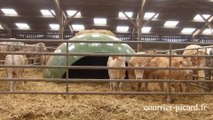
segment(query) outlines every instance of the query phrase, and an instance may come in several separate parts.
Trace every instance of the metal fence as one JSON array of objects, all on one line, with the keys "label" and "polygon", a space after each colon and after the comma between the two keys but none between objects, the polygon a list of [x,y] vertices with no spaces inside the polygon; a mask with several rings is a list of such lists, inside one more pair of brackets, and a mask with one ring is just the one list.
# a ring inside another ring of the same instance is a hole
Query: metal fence
[{"label": "metal fence", "polygon": [[[165,54],[145,55],[139,54],[135,54],[103,53],[90,53],[86,51],[84,52],[74,52],[70,53],[67,49],[67,52],[63,53],[49,52],[44,51],[40,52],[28,52],[0,51],[0,54],[24,54],[22,55],[31,54],[40,55],[63,56],[67,57],[66,65],[61,66],[51,65],[32,64],[24,65],[13,66],[1,64],[0,66],[2,70],[9,68],[17,69],[22,68],[26,69],[29,68],[38,70],[45,69],[65,69],[66,73],[65,78],[25,78],[13,78],[1,77],[0,82],[7,81],[22,81],[41,82],[45,82],[43,83],[50,82],[61,83],[65,86],[64,90],[60,92],[48,91],[14,91],[12,92],[8,90],[0,91],[0,94],[62,94],[95,95],[212,95],[213,92],[206,92],[207,88],[197,83],[209,84],[213,84],[211,80],[206,80],[211,77],[205,75],[204,80],[172,80],[172,78],[167,80],[157,79],[145,79],[141,80],[131,79],[115,79],[111,80],[107,79],[93,79],[69,78],[69,69],[81,69],[92,70],[96,69],[101,70],[106,70],[110,68],[106,66],[89,66],[85,65],[77,66],[73,66],[68,64],[68,56],[97,56],[101,57],[116,56],[122,56],[129,57],[136,56],[141,57],[139,56],[148,57],[169,57],[171,61],[171,57],[197,57],[212,58],[213,56],[205,55],[198,55],[184,56],[180,54],[179,55]],[[111,82],[122,82],[126,83],[145,82],[169,82],[169,92],[157,91],[159,92],[153,91],[148,92],[140,91],[110,91],[106,87],[107,92],[98,91],[100,92],[92,91],[71,91],[69,88],[69,84],[77,83],[81,84],[82,83],[108,83]],[[169,44],[169,47],[163,50],[158,51],[164,53],[175,51],[182,51],[186,49],[182,48],[178,49],[172,49],[177,47],[174,46],[181,45],[197,44],[193,42],[166,42],[160,41],[162,42],[150,41],[95,41],[75,40],[69,41],[71,40],[64,40],[30,39],[32,40],[26,39],[0,39],[0,42],[38,42],[42,42],[46,43],[47,49],[52,49],[52,46],[48,48],[48,44],[53,43],[59,44],[63,43],[67,45],[74,43],[84,43],[89,44],[94,43],[107,44],[105,43],[120,44],[143,44],[150,43],[154,45],[160,46],[165,44]],[[192,85],[204,89],[202,92],[173,92],[171,89],[171,83],[176,83],[179,82],[188,82]],[[142,69],[146,70],[150,69],[169,70],[169,71],[174,70],[190,70],[188,69],[197,70],[213,70],[213,68],[208,66],[200,67],[173,68],[170,66],[169,68],[165,68],[143,67],[126,67],[125,70],[134,69]],[[199,43],[200,45],[205,46],[210,46],[206,43]],[[118,69],[121,67],[113,67],[109,69]]]}]

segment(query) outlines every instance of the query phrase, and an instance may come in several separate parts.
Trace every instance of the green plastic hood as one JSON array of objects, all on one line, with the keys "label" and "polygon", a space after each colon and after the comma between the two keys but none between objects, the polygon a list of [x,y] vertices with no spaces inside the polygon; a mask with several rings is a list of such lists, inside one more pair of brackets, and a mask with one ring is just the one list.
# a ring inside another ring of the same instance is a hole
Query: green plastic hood
[{"label": "green plastic hood", "polygon": [[[69,43],[67,48],[67,44],[66,43],[62,43],[54,52],[55,53],[66,53],[66,49],[68,48],[68,52],[71,53],[76,53],[74,52],[83,53],[125,53],[129,54],[131,53],[135,53],[134,51],[129,45],[125,44],[121,44],[105,43],[87,43],[84,42],[80,43]],[[88,33],[86,34],[81,34],[83,35],[76,36],[70,39],[70,41],[74,40],[95,41],[119,41],[121,40],[117,38],[109,35],[98,33]],[[45,69],[43,76],[43,77],[48,78],[62,78],[66,70],[64,69],[56,69],[51,68],[49,69]],[[48,62],[47,61],[47,65],[66,66],[67,62],[66,63],[67,57],[65,56],[51,56]],[[71,65],[83,57],[85,56],[74,56],[70,55],[69,57],[68,55],[68,65]]]}]

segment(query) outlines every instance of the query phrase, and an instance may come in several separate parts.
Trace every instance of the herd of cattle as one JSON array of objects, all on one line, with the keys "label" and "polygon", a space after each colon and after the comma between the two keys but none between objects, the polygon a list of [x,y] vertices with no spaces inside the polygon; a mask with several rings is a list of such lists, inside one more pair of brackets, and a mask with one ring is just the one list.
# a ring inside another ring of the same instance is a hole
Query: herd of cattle
[{"label": "herd of cattle", "polygon": [[[46,51],[46,47],[44,43],[40,42],[41,43],[32,44],[28,44],[21,42],[0,42],[0,49],[1,53],[0,58],[2,61],[4,58],[4,65],[9,66],[19,66],[26,65],[32,63],[38,62],[38,60],[42,64],[46,64],[46,63],[49,58],[49,56],[47,55],[37,55],[36,53]],[[21,78],[23,75],[24,68],[15,68],[9,67],[5,69],[6,74],[8,78]],[[10,91],[14,91],[15,87],[15,83],[14,81],[10,81]],[[11,51],[18,53],[20,54],[7,54],[7,52],[13,52]],[[29,54],[31,53],[35,53],[36,54]],[[39,59],[37,59],[38,57]]]},{"label": "herd of cattle", "polygon": [[[193,45],[188,45],[184,50],[181,55],[178,56],[176,53],[171,53],[173,54],[171,58],[167,56],[159,57],[163,53],[158,53],[158,52],[154,50],[143,52],[141,52],[135,53],[139,55],[137,56],[132,56],[128,62],[128,65],[129,69],[109,69],[108,72],[110,79],[121,79],[125,78],[126,74],[125,75],[125,70],[127,70],[128,75],[128,79],[132,80],[137,79],[137,80],[148,79],[158,79],[169,80],[167,79],[176,80],[192,80],[194,79],[195,69],[192,68],[204,67],[208,67],[209,68],[213,67],[213,46],[203,47],[199,45],[197,45],[191,44]],[[107,63],[108,67],[128,67],[124,65],[126,61],[125,57],[121,56],[112,56],[108,58],[108,62]],[[171,82],[171,87],[173,87],[176,92],[186,92],[190,91],[190,86],[189,82],[185,82],[180,83],[176,82]],[[131,82],[132,84],[132,89],[139,91],[139,90],[143,89],[143,91],[147,91],[148,89],[148,82],[144,82],[145,86],[142,86],[142,82],[135,83]],[[162,91],[164,91],[168,92],[169,88],[169,83],[167,82],[159,82],[159,86]],[[110,84],[110,89],[113,90],[122,89],[122,83],[119,83],[113,82],[111,83]],[[137,68],[143,67],[143,68],[147,67],[160,68],[173,68],[176,70],[160,69],[130,69],[130,67]],[[207,72],[210,77],[211,80],[213,75],[213,70],[209,69],[208,68],[205,72],[206,74]],[[208,86],[209,84],[208,89],[212,89],[209,83]],[[153,55],[154,57],[150,56]],[[157,54],[158,56],[155,55]]]},{"label": "herd of cattle", "polygon": [[[213,56],[213,50],[212,46],[208,48],[204,48],[203,46],[197,45],[188,45],[184,50],[181,57],[179,56],[167,57],[145,56],[142,55],[152,55],[161,54],[154,50],[140,52],[136,53],[136,56],[132,56],[128,61],[128,67],[132,67],[132,69],[127,69],[126,62],[126,58],[122,56],[111,56],[108,58],[107,65],[109,67],[124,67],[120,69],[108,69],[108,74],[110,79],[125,79],[126,75],[126,70],[128,74],[128,79],[132,80],[133,79],[141,80],[144,79],[162,79],[166,80],[170,79],[175,80],[193,80],[194,71],[191,69],[187,69],[171,70],[171,71],[163,69],[144,69],[144,67],[163,68],[170,68],[168,67],[177,68],[182,68],[205,67],[205,66],[209,67],[213,67],[213,57],[193,57],[193,55],[206,55]],[[35,54],[7,54],[1,51],[13,51],[25,53],[32,52],[34,53],[46,51],[46,47],[44,43],[31,44],[27,44],[20,42],[0,42],[1,59],[4,58],[4,64],[8,66],[18,65],[25,65],[30,63],[29,58],[33,57],[34,58],[39,57],[41,64],[45,64],[49,57],[41,55],[39,56]],[[23,73],[23,68],[17,68],[15,69],[10,67],[5,69],[8,78],[13,78],[14,76],[20,78]],[[186,91],[190,91],[190,86],[189,82],[181,83],[175,82],[171,84],[175,91],[179,92]],[[146,91],[148,90],[148,82],[144,82],[144,86],[141,82],[131,82],[132,89],[137,91],[141,90]],[[110,82],[110,90],[114,91],[118,89],[122,91],[122,82]],[[168,91],[169,89],[168,82],[159,82],[159,86],[162,91]],[[10,91],[14,91],[15,86],[12,80],[10,83]],[[212,70],[206,71],[206,75],[212,76],[213,74]],[[187,57],[183,55],[189,55]],[[212,77],[208,78],[212,80]],[[208,86],[210,90],[211,86]]]}]

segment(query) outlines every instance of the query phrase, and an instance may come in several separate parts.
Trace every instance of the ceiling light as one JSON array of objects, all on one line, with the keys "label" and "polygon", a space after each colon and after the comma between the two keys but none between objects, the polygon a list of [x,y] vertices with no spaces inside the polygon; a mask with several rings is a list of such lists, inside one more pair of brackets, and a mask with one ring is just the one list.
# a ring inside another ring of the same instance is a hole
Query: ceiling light
[{"label": "ceiling light", "polygon": [[25,23],[15,23],[18,28],[21,29],[30,29],[29,25]]},{"label": "ceiling light", "polygon": [[164,23],[164,27],[171,28],[177,27],[175,26],[180,22],[178,21],[167,21]]},{"label": "ceiling light", "polygon": [[[68,10],[66,11],[68,16],[71,17],[75,14],[77,15],[74,17],[81,17],[81,12],[79,12],[75,10]],[[77,14],[75,13],[78,12]]]},{"label": "ceiling light", "polygon": [[72,26],[74,31],[80,31],[85,29],[84,25],[80,24],[73,24]]},{"label": "ceiling light", "polygon": [[[203,18],[198,14],[192,19],[195,21],[197,21],[204,22]],[[208,14],[202,14],[202,16],[206,19],[207,19],[211,16]]]},{"label": "ceiling light", "polygon": [[123,33],[128,32],[129,28],[129,26],[117,26],[116,31],[119,32]]},{"label": "ceiling light", "polygon": [[54,10],[51,10],[43,9],[39,11],[41,12],[43,16],[48,17],[53,17],[55,14]]},{"label": "ceiling light", "polygon": [[[119,12],[118,17],[122,19],[127,19],[127,18],[123,13],[123,12]],[[129,18],[132,18],[133,14],[133,12],[124,12]]]},{"label": "ceiling light", "polygon": [[2,8],[1,11],[6,15],[17,15],[17,13],[14,9],[6,8]]},{"label": "ceiling light", "polygon": [[[148,20],[149,19],[153,17],[154,15],[156,16],[152,19],[156,19],[158,17],[159,13],[151,12],[146,12],[144,15],[144,19]],[[158,15],[155,15],[156,14]]]},{"label": "ceiling light", "polygon": [[141,33],[149,33],[151,29],[151,27],[142,27],[141,31],[143,32]]},{"label": "ceiling light", "polygon": [[208,29],[210,28],[206,29],[201,33],[207,35],[211,35],[213,30],[213,29]]},{"label": "ceiling light", "polygon": [[107,21],[106,18],[94,18],[94,24],[97,25],[101,26],[106,25]]},{"label": "ceiling light", "polygon": [[195,28],[183,28],[181,32],[183,34],[190,34],[194,32],[195,30]]},{"label": "ceiling light", "polygon": [[59,30],[59,24],[49,24],[49,27],[53,30]]},{"label": "ceiling light", "polygon": [[2,25],[0,25],[0,29],[4,29]]}]

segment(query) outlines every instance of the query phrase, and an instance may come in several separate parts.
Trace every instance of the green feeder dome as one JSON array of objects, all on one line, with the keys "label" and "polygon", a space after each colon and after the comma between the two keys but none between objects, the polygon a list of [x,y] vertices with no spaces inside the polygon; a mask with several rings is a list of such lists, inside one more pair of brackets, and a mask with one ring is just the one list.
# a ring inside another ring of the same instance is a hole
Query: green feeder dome
[{"label": "green feeder dome", "polygon": [[[101,43],[95,42],[97,43],[91,42],[87,43],[83,42],[70,42],[67,47],[67,43],[63,43],[53,52],[56,53],[66,53],[67,48],[69,53],[76,53],[74,52],[81,53],[107,53],[121,53],[128,54],[135,53],[133,49],[128,45],[124,43],[120,44],[121,43]],[[56,56],[51,56],[47,63],[47,67],[48,65],[63,66],[67,66],[67,62],[69,66],[74,65],[81,65],[81,64],[85,65],[89,65],[89,66],[97,64],[101,62],[102,62],[102,65],[106,65],[106,63],[108,56],[102,57],[105,59],[101,59],[101,57],[81,56],[77,56],[69,55],[68,58],[68,63],[67,60],[67,55],[63,56],[55,55]],[[108,35],[99,33],[88,33],[80,35],[74,37],[70,39],[70,41],[74,40],[93,41],[121,41],[121,40],[113,36]],[[66,69],[56,68],[47,68],[49,69],[45,69],[43,76],[45,78],[63,78],[66,72]],[[76,72],[82,75],[79,76],[83,76],[83,72]],[[96,72],[100,71],[99,69],[98,71],[94,71]],[[97,73],[93,73],[96,74],[97,76]],[[85,72],[88,73],[88,72],[89,71]]]}]

